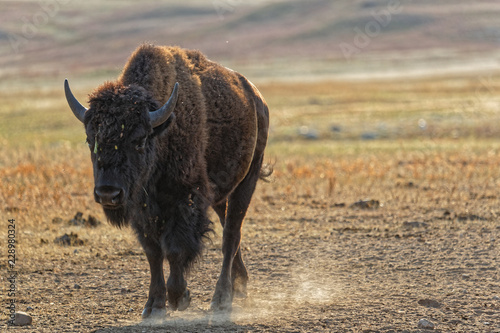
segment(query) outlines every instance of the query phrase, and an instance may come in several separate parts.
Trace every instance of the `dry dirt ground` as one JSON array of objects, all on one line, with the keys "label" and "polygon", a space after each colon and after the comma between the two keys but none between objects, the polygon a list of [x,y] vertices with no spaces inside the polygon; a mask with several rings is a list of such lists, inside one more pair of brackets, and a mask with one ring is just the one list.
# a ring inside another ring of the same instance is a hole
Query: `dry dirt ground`
[{"label": "dry dirt ground", "polygon": [[[188,311],[171,313],[162,323],[141,322],[140,314],[147,297],[149,274],[146,258],[130,230],[117,230],[104,223],[96,227],[70,226],[67,221],[71,216],[47,216],[39,212],[31,213],[6,203],[3,209],[3,217],[16,216],[18,248],[17,310],[28,312],[33,318],[33,325],[26,327],[7,327],[5,319],[0,324],[0,330],[35,332],[390,332],[419,332],[418,321],[424,318],[435,324],[434,332],[500,332],[500,296],[499,247],[500,237],[498,184],[500,180],[498,148],[483,153],[412,153],[398,152],[388,155],[309,160],[291,159],[276,163],[274,179],[271,183],[260,183],[244,226],[243,253],[251,277],[248,299],[235,300],[233,313],[225,317],[213,316],[208,310],[221,262],[220,226],[215,225],[215,232],[202,257],[188,277],[193,299]],[[71,175],[61,188],[46,192],[43,197],[57,197],[55,192],[72,193],[56,200],[61,206],[78,207],[102,217],[87,192],[91,185],[87,180],[80,184],[71,178],[90,177],[86,168]],[[55,238],[69,232],[76,232],[85,245],[65,246],[55,244]],[[31,172],[17,168],[2,171],[14,180],[16,170],[29,182]],[[2,274],[2,303],[6,305],[6,274]],[[38,217],[47,224],[39,226],[22,221]],[[360,199],[372,199],[367,204],[351,205]],[[32,174],[50,174],[48,167]],[[6,260],[2,259],[2,272],[6,272]],[[6,235],[2,232],[2,249]]]}]

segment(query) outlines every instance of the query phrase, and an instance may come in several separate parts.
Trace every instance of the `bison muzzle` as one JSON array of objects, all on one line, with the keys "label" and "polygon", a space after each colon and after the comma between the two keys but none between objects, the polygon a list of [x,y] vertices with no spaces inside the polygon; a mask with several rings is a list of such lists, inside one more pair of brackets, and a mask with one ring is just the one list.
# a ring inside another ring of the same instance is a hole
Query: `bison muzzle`
[{"label": "bison muzzle", "polygon": [[[223,265],[210,306],[215,310],[230,310],[234,296],[246,295],[248,276],[241,254],[240,244],[242,223],[261,172],[263,157],[268,135],[269,117],[268,108],[262,96],[252,83],[238,73],[209,60],[199,52],[170,47],[142,45],[134,52],[117,80],[103,84],[90,94],[87,109],[74,97],[66,79],[65,92],[67,101],[75,116],[84,124],[94,172],[94,198],[102,207],[110,223],[119,227],[131,225],[145,251],[151,270],[149,296],[142,314],[143,318],[165,314],[167,301],[172,310],[185,310],[191,299],[185,276],[202,250],[203,240],[211,230],[211,223],[207,216],[208,207],[212,207],[217,214],[223,227]],[[163,263],[167,259],[171,271],[165,284]]]}]

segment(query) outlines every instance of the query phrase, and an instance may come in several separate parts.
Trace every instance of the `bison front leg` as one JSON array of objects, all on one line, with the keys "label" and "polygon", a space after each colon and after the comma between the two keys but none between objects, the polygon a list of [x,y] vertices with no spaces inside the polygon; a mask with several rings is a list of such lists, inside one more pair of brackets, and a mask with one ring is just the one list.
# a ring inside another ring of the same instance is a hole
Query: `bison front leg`
[{"label": "bison front leg", "polygon": [[167,291],[169,307],[174,310],[184,311],[189,305],[191,300],[190,292],[187,288],[187,283],[184,277],[186,264],[182,261],[182,255],[173,254],[169,254],[167,257],[170,267],[170,275],[167,282]]},{"label": "bison front leg", "polygon": [[150,267],[151,275],[151,279],[149,291],[149,296],[143,311],[142,314],[142,318],[158,317],[160,318],[166,316],[166,290],[163,269],[163,263],[164,259],[162,251],[159,246],[148,244],[144,247],[144,241],[143,244]]}]

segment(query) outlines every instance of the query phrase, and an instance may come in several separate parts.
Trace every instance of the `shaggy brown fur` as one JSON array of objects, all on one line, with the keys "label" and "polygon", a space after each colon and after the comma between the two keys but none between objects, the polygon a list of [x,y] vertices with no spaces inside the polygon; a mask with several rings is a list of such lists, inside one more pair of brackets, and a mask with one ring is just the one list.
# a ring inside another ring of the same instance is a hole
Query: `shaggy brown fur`
[{"label": "shaggy brown fur", "polygon": [[[248,167],[253,157],[254,140],[259,137],[261,142],[257,146],[261,155],[267,141],[268,117],[262,116],[258,128],[255,110],[258,104],[259,109],[267,111],[267,106],[257,89],[241,75],[209,60],[198,51],[186,50],[175,47],[157,47],[150,45],[143,45],[134,52],[118,81],[124,85],[137,84],[152,93],[154,99],[162,104],[166,102],[175,82],[180,82],[181,91],[175,112],[176,120],[169,130],[169,137],[178,140],[171,145],[178,147],[196,147],[196,150],[182,150],[184,161],[193,159],[198,162],[194,165],[203,166],[206,159],[207,171],[216,192],[214,201],[219,202],[246,176],[247,169],[238,169],[235,165],[235,157],[244,159],[237,163]],[[190,156],[200,153],[204,156]]]},{"label": "shaggy brown fur", "polygon": [[[144,317],[164,312],[167,291],[171,308],[182,310],[188,306],[191,299],[183,276],[201,250],[203,236],[209,231],[210,222],[206,216],[208,207],[212,206],[217,213],[224,228],[223,243],[224,262],[212,303],[214,309],[230,309],[233,296],[245,293],[248,277],[239,248],[241,226],[260,172],[268,133],[269,118],[267,105],[257,89],[241,75],[209,60],[199,52],[172,47],[160,47],[142,44],[132,55],[117,81],[103,84],[89,96],[90,109],[85,113],[84,120],[94,168],[96,201],[99,201],[100,189],[113,192],[113,204],[102,205],[109,220],[117,226],[131,224],[145,250],[151,269],[151,282],[148,300],[143,313]],[[163,124],[153,129],[149,121],[149,111],[157,109],[166,102],[176,82],[180,83],[175,113]],[[170,263],[170,276],[165,287],[162,265],[164,258]]]}]

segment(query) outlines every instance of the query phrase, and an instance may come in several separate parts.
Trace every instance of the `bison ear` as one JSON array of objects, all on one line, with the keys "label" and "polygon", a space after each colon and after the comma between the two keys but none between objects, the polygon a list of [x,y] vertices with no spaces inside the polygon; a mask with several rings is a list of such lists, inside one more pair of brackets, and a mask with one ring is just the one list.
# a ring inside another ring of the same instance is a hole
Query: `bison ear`
[{"label": "bison ear", "polygon": [[152,128],[155,128],[161,125],[167,121],[173,113],[177,102],[178,94],[178,88],[179,84],[176,82],[170,97],[166,103],[159,109],[149,113],[150,121]]}]

